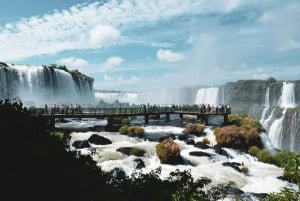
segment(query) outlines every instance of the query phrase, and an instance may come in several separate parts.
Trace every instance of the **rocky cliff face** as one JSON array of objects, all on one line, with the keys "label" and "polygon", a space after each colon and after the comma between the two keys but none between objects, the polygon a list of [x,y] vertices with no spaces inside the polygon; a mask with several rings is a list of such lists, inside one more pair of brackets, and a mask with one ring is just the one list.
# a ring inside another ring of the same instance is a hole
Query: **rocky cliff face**
[{"label": "rocky cliff face", "polygon": [[299,147],[300,139],[300,105],[299,107],[300,99],[300,80],[287,82],[283,81],[277,81],[273,79],[268,80],[246,80],[228,83],[221,87],[224,92],[224,102],[232,104],[232,113],[244,113],[260,121],[266,129],[267,133],[273,144],[276,148],[289,150],[297,152],[300,152],[300,145]]}]

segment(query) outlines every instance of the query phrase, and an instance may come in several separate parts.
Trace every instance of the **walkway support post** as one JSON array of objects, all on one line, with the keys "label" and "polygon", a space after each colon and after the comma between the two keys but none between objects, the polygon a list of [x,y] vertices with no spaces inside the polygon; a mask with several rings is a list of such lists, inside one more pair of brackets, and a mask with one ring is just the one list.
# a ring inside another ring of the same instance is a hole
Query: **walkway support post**
[{"label": "walkway support post", "polygon": [[55,117],[50,117],[49,120],[50,128],[55,128]]},{"label": "walkway support post", "polygon": [[144,118],[145,120],[145,124],[149,124],[149,115],[147,114],[146,113]]},{"label": "walkway support post", "polygon": [[224,124],[227,125],[229,121],[228,118],[228,114],[224,114]]},{"label": "walkway support post", "polygon": [[208,125],[208,115],[206,114],[202,114],[201,117],[201,124]]},{"label": "walkway support post", "polygon": [[166,121],[170,121],[170,114],[168,113],[166,113]]},{"label": "walkway support post", "polygon": [[113,126],[113,116],[109,116],[107,119],[108,123],[107,122],[107,126]]}]

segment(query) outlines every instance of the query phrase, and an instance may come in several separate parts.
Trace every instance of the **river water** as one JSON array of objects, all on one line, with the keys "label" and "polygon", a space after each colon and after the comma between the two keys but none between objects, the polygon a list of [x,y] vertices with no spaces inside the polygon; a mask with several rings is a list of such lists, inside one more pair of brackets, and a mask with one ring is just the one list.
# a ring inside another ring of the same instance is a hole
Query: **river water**
[{"label": "river water", "polygon": [[[212,180],[212,185],[229,183],[233,182],[235,187],[243,191],[249,200],[259,200],[255,195],[274,192],[279,192],[281,188],[286,187],[292,188],[298,190],[297,186],[288,182],[277,178],[283,175],[283,169],[273,165],[260,162],[254,157],[248,154],[243,153],[233,149],[223,148],[228,153],[229,157],[216,153],[213,148],[204,149],[196,148],[195,146],[186,144],[184,141],[178,139],[183,133],[184,127],[174,121],[169,125],[159,122],[154,121],[144,127],[145,131],[145,138],[132,137],[125,135],[121,135],[117,132],[94,131],[84,130],[84,128],[102,127],[106,125],[106,120],[89,119],[87,120],[70,120],[66,123],[56,123],[56,128],[75,128],[82,131],[72,132],[70,142],[70,151],[79,151],[80,154],[90,154],[93,149],[92,157],[104,171],[110,171],[116,168],[122,168],[128,176],[135,171],[140,171],[146,173],[157,168],[161,167],[161,178],[163,179],[169,176],[169,172],[177,170],[190,170],[192,175],[195,179],[203,177],[206,177]],[[159,138],[171,134],[177,136],[175,142],[180,145],[181,155],[187,163],[180,165],[175,165],[161,164],[159,159],[156,154],[155,147],[158,143]],[[106,145],[97,145],[91,144],[91,148],[86,148],[78,150],[72,146],[73,142],[79,140],[87,140],[93,133],[102,136],[112,141],[112,144]],[[136,147],[142,149],[146,152],[143,157],[131,156],[125,155],[115,150],[122,147]],[[213,133],[212,127],[205,127],[205,136],[200,137],[192,136],[193,140],[196,142],[202,141],[204,137],[209,139],[211,148],[216,144],[215,137]],[[234,168],[222,165],[226,162],[235,163],[243,165],[249,169],[249,173],[247,175],[236,170]],[[205,156],[201,157],[188,155],[193,151],[200,151],[205,152],[211,155],[210,157]],[[136,158],[141,158],[146,166],[139,170],[136,169]],[[266,134],[262,133],[262,138],[267,148],[273,148]]]}]

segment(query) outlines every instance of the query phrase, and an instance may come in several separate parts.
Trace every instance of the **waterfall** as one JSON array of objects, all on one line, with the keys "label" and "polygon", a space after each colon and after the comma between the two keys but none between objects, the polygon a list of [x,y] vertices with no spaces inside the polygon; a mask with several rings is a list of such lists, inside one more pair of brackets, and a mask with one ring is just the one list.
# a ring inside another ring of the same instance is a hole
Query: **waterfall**
[{"label": "waterfall", "polygon": [[264,103],[264,107],[260,121],[261,124],[264,125],[266,116],[268,111],[269,111],[270,106],[269,95],[269,89],[270,91],[269,87],[267,87],[265,97]]},{"label": "waterfall", "polygon": [[282,90],[282,94],[279,100],[279,101],[278,105],[282,108],[283,108],[282,114],[280,118],[275,120],[272,124],[269,131],[268,135],[271,141],[275,147],[279,149],[282,148],[283,127],[283,121],[285,117],[286,112],[288,108],[292,108],[296,106],[295,102],[294,89],[294,83],[283,82]]},{"label": "waterfall", "polygon": [[79,75],[77,76],[63,70],[41,66],[15,65],[7,64],[3,65],[1,62],[0,67],[0,98],[14,98],[19,97],[24,104],[28,106],[42,106],[46,104],[50,105],[55,104],[70,104],[74,103],[83,104],[94,104],[93,84],[93,80]]},{"label": "waterfall", "polygon": [[293,83],[283,82],[282,93],[282,95],[279,101],[279,106],[283,108],[294,108],[296,106],[295,101],[295,97],[294,92],[295,84]]},{"label": "waterfall", "polygon": [[272,124],[270,128],[269,133],[268,135],[271,141],[275,148],[276,148],[280,149],[282,146],[282,127],[283,127],[282,123],[284,119],[285,115],[287,109],[284,109],[280,118],[275,120]]},{"label": "waterfall", "polygon": [[267,133],[261,133],[260,135],[264,148],[268,150],[273,151],[274,149],[274,147],[271,142],[270,139],[266,134]]},{"label": "waterfall", "polygon": [[212,87],[208,88],[201,88],[197,91],[195,103],[198,104],[208,104],[215,105],[215,106],[219,104],[218,97],[219,88],[217,87]]},{"label": "waterfall", "polygon": [[137,102],[138,94],[139,93],[129,92],[104,92],[99,91],[95,92],[95,97],[97,100],[98,101],[103,101],[106,103],[113,103],[117,101],[122,102],[120,103],[125,103],[134,104]]},{"label": "waterfall", "polygon": [[297,116],[297,112],[295,112],[292,117],[291,129],[290,136],[291,136],[290,141],[290,151],[296,151],[297,147],[296,149],[296,137],[297,129],[296,131]]}]

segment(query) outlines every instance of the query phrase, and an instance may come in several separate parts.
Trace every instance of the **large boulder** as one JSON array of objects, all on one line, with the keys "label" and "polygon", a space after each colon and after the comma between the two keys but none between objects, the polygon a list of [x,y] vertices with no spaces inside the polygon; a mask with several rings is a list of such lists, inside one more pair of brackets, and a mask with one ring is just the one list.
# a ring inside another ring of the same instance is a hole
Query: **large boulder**
[{"label": "large boulder", "polygon": [[201,136],[205,135],[204,129],[205,131],[205,126],[202,124],[190,124],[186,125],[186,126],[183,132],[185,134],[193,134],[197,136]]},{"label": "large boulder", "polygon": [[86,140],[77,140],[73,142],[72,145],[73,147],[77,149],[90,148],[90,145],[88,141]]},{"label": "large boulder", "polygon": [[117,151],[125,155],[129,155],[127,156],[133,155],[141,157],[145,155],[146,152],[143,150],[139,148],[135,147],[121,147],[116,150]]},{"label": "large boulder", "polygon": [[96,145],[103,145],[112,144],[112,141],[106,138],[96,134],[91,135],[88,139],[88,142]]},{"label": "large boulder", "polygon": [[182,164],[183,162],[183,160],[180,154],[180,148],[178,144],[174,142],[172,138],[167,138],[160,143],[156,145],[156,153],[159,158],[161,163],[168,164]]}]

